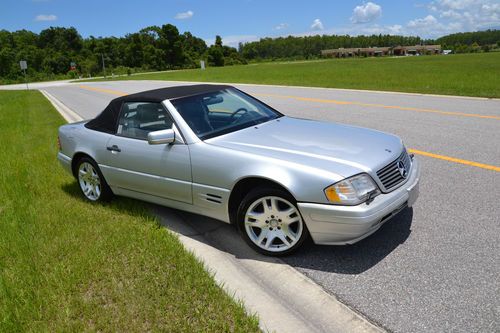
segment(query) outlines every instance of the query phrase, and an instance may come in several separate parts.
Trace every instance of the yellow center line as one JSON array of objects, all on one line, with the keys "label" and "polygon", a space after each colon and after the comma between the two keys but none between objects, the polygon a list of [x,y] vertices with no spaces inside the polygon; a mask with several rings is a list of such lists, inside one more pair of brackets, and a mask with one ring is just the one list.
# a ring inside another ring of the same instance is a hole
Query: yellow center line
[{"label": "yellow center line", "polygon": [[472,161],[460,159],[442,155],[426,152],[414,149],[409,149],[410,152],[415,154],[424,156],[443,160],[451,162],[456,163],[472,166],[493,171],[500,172],[500,167],[492,165],[485,164]]},{"label": "yellow center line", "polygon": [[83,85],[79,85],[78,87],[82,89],[93,91],[101,92],[103,93],[115,95],[119,96],[123,96],[128,95],[127,93],[115,90],[102,88],[94,87]]},{"label": "yellow center line", "polygon": [[481,118],[486,119],[493,119],[500,120],[500,116],[474,114],[430,109],[410,107],[397,106],[380,104],[357,102],[344,101],[329,99],[324,99],[314,98],[295,96],[284,95],[266,94],[256,94],[254,95],[261,96],[273,97],[277,98],[292,99],[302,101],[321,103],[325,103],[341,105],[356,105],[361,106],[382,108],[389,109],[396,109],[410,111],[432,113],[447,115],[467,117]]},{"label": "yellow center line", "polygon": [[[433,158],[455,163],[471,166],[494,171],[500,172],[500,167],[476,162],[437,154],[427,152],[414,149],[408,149],[410,152],[415,154]],[[123,96],[127,95],[127,93],[115,90],[81,85],[78,87],[87,90],[101,92],[105,93],[119,96]],[[353,104],[353,102],[348,102],[336,101],[336,104]],[[311,100],[318,101],[318,99],[312,99],[304,98],[300,97],[301,100]],[[290,98],[300,98],[298,97],[294,97],[290,96]],[[333,100],[325,100],[329,101],[333,103]],[[277,96],[275,95],[266,95],[269,96]],[[260,94],[261,96],[264,94]],[[500,117],[497,118],[500,119]]]}]

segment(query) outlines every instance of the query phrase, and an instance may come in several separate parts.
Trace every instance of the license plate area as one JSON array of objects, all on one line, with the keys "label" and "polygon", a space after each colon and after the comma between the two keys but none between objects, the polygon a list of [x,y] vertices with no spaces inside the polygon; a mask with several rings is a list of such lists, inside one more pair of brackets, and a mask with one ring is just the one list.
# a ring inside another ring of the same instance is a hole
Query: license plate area
[{"label": "license plate area", "polygon": [[380,224],[382,224],[389,220],[407,207],[408,207],[408,202],[406,201],[391,212],[383,217],[382,218],[379,223]]}]

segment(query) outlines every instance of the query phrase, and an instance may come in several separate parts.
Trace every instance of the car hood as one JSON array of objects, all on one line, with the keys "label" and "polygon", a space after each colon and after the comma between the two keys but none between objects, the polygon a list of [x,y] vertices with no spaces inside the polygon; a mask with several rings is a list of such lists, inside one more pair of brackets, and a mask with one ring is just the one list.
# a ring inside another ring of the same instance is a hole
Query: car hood
[{"label": "car hood", "polygon": [[259,155],[314,167],[328,171],[346,177],[362,172],[372,173],[393,161],[402,153],[403,147],[401,139],[397,136],[374,130],[353,126],[287,117],[282,117],[275,120],[207,140],[206,143]]}]

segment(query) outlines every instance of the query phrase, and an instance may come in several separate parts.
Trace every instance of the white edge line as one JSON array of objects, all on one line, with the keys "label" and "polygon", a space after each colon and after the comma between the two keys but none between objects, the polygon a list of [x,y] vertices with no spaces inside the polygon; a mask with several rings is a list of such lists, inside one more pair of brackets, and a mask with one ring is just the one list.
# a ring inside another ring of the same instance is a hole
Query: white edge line
[{"label": "white edge line", "polygon": [[83,120],[83,118],[75,112],[69,108],[61,102],[46,91],[44,90],[40,90],[41,93],[50,101],[53,106],[62,116],[65,120],[69,123],[75,122]]}]

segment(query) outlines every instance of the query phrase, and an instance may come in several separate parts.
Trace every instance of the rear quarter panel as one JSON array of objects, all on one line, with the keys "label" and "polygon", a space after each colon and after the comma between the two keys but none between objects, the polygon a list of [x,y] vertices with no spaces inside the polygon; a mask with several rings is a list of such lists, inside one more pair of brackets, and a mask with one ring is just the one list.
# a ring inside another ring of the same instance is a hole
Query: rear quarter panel
[{"label": "rear quarter panel", "polygon": [[99,164],[104,160],[106,152],[106,144],[110,137],[110,134],[105,133],[88,129],[84,126],[85,122],[82,122],[63,125],[59,129],[59,137],[61,144],[61,152],[72,159],[78,153],[83,153],[90,156],[93,159]]}]

